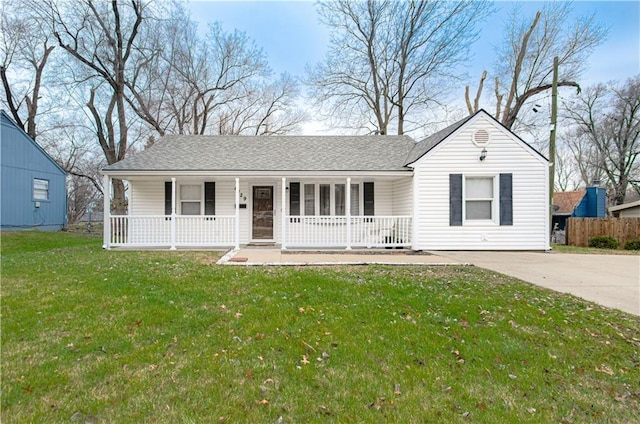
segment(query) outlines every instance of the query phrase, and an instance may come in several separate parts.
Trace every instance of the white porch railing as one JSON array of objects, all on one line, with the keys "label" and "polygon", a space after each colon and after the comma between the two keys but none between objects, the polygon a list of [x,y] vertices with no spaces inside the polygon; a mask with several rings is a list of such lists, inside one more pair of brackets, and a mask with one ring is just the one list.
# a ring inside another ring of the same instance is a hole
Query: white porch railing
[{"label": "white porch railing", "polygon": [[[284,247],[410,247],[412,240],[412,218],[408,216],[355,216],[348,218],[344,216],[285,216]],[[116,247],[121,246],[142,247],[237,246],[236,216],[175,216],[175,224],[170,216],[162,216],[110,216],[109,221],[109,246]]]},{"label": "white porch railing", "polygon": [[284,246],[289,247],[410,247],[412,240],[412,218],[408,216],[354,216],[349,218],[342,216],[285,216],[285,239]]},{"label": "white porch railing", "polygon": [[183,247],[194,246],[233,246],[235,242],[235,216],[175,216],[175,239],[172,240],[172,216],[110,216],[110,246],[179,246]]}]

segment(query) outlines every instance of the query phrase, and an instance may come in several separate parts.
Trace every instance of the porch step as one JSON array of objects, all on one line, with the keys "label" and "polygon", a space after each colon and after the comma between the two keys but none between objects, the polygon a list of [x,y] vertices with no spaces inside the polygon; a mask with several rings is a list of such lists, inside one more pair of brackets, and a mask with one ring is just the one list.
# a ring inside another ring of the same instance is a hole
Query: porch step
[{"label": "porch step", "polygon": [[249,243],[245,246],[250,247],[275,247],[277,243],[273,242],[251,242],[253,243]]}]

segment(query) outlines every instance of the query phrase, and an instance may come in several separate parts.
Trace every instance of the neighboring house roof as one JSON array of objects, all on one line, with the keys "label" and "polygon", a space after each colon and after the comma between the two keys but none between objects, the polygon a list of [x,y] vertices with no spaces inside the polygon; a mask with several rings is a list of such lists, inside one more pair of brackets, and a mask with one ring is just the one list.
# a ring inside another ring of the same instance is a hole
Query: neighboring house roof
[{"label": "neighboring house roof", "polygon": [[631,208],[640,207],[640,200],[637,201],[623,204],[609,207],[609,212],[614,212],[622,210],[630,209]]},{"label": "neighboring house roof", "polygon": [[559,208],[552,213],[555,215],[572,215],[575,209],[580,203],[586,194],[586,190],[576,190],[578,191],[556,192],[553,195],[553,199],[552,204]]},{"label": "neighboring house roof", "polygon": [[38,149],[46,159],[48,159],[62,174],[67,175],[67,173],[47,152],[34,140],[3,110],[0,109],[0,120],[5,123],[12,126],[18,130],[24,136],[23,138],[25,139]]},{"label": "neighboring house roof", "polygon": [[223,171],[406,171],[405,158],[416,142],[407,136],[246,136],[215,136],[169,135],[163,137],[150,148],[104,168],[104,171],[204,171],[212,170]]}]

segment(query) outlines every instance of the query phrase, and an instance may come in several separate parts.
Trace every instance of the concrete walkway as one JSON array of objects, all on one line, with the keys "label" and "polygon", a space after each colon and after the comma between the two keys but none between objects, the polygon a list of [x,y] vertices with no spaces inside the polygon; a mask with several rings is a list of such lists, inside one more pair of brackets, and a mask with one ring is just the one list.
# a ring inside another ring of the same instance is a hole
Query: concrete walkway
[{"label": "concrete walkway", "polygon": [[626,255],[595,255],[537,252],[435,252],[418,254],[407,251],[386,250],[346,251],[284,251],[274,248],[252,247],[230,251],[217,263],[231,265],[355,265],[375,264],[394,265],[473,265],[518,278],[536,285],[557,291],[571,294],[607,307],[615,308],[640,316],[640,256]]},{"label": "concrete walkway", "polygon": [[284,251],[273,248],[258,248],[250,247],[232,251],[219,260],[218,264],[235,265],[332,265],[360,265],[371,264],[394,265],[469,265],[462,261],[428,253],[415,253],[408,251],[381,250],[353,251]]}]

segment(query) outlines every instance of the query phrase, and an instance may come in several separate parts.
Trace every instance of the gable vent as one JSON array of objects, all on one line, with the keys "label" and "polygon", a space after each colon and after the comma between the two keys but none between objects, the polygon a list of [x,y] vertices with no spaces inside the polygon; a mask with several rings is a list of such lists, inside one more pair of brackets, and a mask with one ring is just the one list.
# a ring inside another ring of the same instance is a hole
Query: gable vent
[{"label": "gable vent", "polygon": [[473,142],[476,146],[480,147],[484,147],[488,145],[489,143],[489,132],[483,129],[478,129],[473,135]]}]

